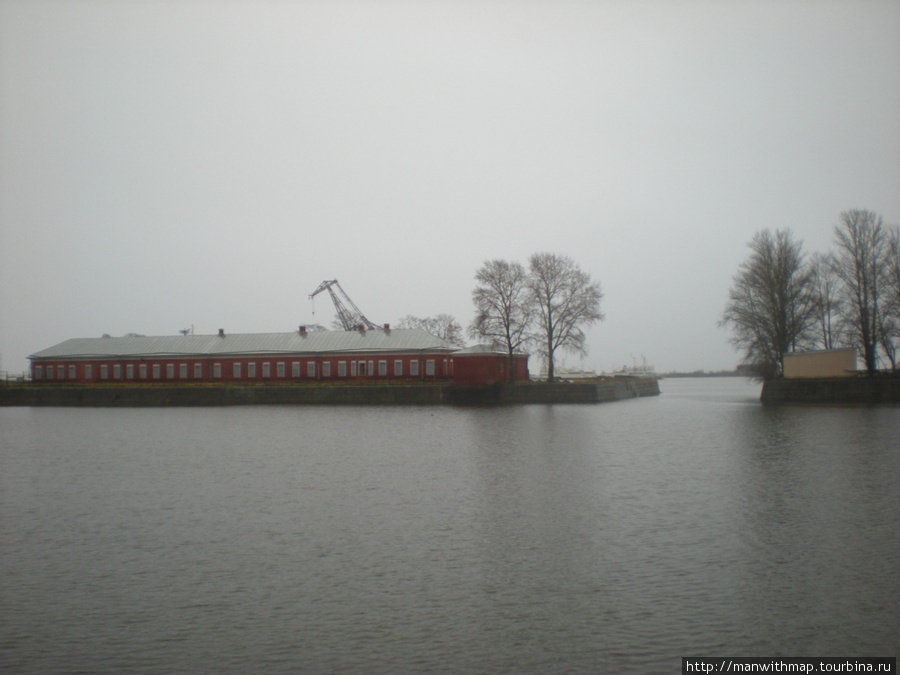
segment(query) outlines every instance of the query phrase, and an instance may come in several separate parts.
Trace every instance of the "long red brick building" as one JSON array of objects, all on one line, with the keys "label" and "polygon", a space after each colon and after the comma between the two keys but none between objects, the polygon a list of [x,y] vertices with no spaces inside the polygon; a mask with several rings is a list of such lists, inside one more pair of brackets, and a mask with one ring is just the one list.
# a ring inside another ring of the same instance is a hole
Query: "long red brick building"
[{"label": "long red brick building", "polygon": [[[307,331],[302,325],[298,331],[286,333],[228,334],[222,329],[217,335],[137,336],[70,339],[30,356],[32,381],[40,383],[178,383],[217,382],[224,383],[403,382],[448,382],[464,386],[486,386],[509,380],[510,361],[505,351],[484,345],[463,349],[418,329],[391,329],[340,331]],[[515,380],[528,380],[527,354],[517,354],[513,361]]]}]

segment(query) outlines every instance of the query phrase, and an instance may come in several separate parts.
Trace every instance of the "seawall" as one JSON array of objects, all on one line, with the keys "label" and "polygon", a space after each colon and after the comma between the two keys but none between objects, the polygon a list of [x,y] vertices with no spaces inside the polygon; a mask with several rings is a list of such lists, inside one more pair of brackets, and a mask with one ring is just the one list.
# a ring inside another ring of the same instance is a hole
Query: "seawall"
[{"label": "seawall", "polygon": [[771,405],[788,404],[895,404],[900,403],[900,377],[881,375],[872,377],[813,378],[805,379],[783,379],[766,381],[763,385],[760,399],[762,403]]},{"label": "seawall", "polygon": [[260,386],[218,385],[184,385],[176,386],[154,385],[138,386],[121,384],[72,386],[13,384],[0,386],[0,406],[132,407],[257,405],[476,405],[480,404],[497,405],[550,403],[596,403],[659,395],[658,382],[654,379],[643,378],[624,380],[608,380],[592,383],[527,383],[467,388],[444,384],[414,385],[282,385]]}]

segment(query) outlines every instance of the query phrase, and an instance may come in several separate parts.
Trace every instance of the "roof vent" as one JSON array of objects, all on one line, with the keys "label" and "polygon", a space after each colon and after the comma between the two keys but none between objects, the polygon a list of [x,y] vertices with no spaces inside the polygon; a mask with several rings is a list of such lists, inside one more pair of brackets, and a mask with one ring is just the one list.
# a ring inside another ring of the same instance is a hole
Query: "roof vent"
[{"label": "roof vent", "polygon": [[219,337],[225,337],[225,333],[224,329],[220,328],[218,332]]}]

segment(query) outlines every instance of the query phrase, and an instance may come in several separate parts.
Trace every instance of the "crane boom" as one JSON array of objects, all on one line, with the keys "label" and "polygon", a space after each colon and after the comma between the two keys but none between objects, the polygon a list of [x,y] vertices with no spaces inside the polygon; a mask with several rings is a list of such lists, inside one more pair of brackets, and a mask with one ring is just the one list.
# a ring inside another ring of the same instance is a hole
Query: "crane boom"
[{"label": "crane boom", "polygon": [[[364,328],[375,331],[378,327],[366,318],[340,285],[337,279],[323,281],[309,297],[312,299],[321,292],[327,290],[335,307],[337,316],[345,331],[357,330]],[[338,293],[334,292],[336,287]]]}]

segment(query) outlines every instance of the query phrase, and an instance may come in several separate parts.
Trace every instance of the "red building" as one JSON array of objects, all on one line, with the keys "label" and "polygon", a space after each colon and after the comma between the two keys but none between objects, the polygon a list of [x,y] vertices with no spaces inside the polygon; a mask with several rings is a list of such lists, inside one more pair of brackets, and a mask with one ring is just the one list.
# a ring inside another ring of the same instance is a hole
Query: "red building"
[{"label": "red building", "polygon": [[[508,380],[509,359],[485,348],[464,350],[418,329],[392,329],[361,331],[308,331],[301,327],[297,332],[229,335],[220,330],[218,335],[138,336],[71,339],[30,356],[32,381],[48,383],[106,383],[275,382],[404,382],[440,381],[476,386]],[[516,379],[528,379],[527,355],[516,355]]]}]

